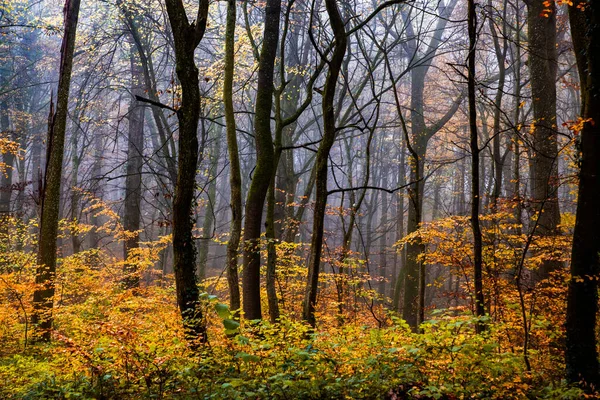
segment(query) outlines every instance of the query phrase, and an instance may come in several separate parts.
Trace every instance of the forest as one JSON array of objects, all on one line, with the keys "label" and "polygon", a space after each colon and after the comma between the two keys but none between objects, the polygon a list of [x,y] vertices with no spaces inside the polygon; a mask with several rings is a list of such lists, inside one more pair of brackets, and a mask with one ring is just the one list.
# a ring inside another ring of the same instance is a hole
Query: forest
[{"label": "forest", "polygon": [[0,399],[600,399],[598,287],[600,276],[600,2],[587,0],[0,0]]}]

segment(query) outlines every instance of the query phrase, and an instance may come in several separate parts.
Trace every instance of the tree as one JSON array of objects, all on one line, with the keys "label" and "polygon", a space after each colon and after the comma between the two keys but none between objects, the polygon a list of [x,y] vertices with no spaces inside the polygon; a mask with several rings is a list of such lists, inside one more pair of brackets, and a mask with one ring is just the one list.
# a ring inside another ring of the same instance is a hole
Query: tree
[{"label": "tree", "polygon": [[[428,144],[431,139],[450,119],[458,109],[464,97],[459,95],[445,114],[438,120],[427,126],[425,116],[424,90],[426,77],[432,65],[432,61],[441,46],[443,32],[457,2],[440,3],[438,6],[440,15],[433,34],[429,42],[424,45],[425,52],[420,54],[419,36],[415,34],[412,24],[408,25],[409,40],[407,44],[411,60],[411,107],[410,117],[412,134],[407,145],[410,155],[409,159],[410,169],[410,185],[408,189],[408,208],[407,235],[416,232],[422,221],[423,196],[425,179],[424,170]],[[407,245],[404,285],[404,294],[402,311],[403,317],[414,330],[424,320],[424,298],[425,266],[419,262],[420,255],[424,252],[424,248],[418,240]]]},{"label": "tree", "polygon": [[[128,118],[128,143],[125,188],[125,207],[123,221],[123,228],[131,234],[124,241],[123,257],[126,261],[131,250],[139,247],[139,234],[141,215],[142,175],[144,140],[144,108],[140,106],[135,97],[143,95],[143,74],[138,57],[132,48],[130,55],[131,83],[131,99]],[[127,276],[124,285],[129,288],[140,286],[135,260],[131,263],[126,262],[126,270]]]},{"label": "tree", "polygon": [[[2,161],[4,168],[0,177],[0,219],[3,220],[9,217],[11,212],[10,202],[12,191],[13,166],[15,158],[15,154],[12,152],[7,152],[2,154]],[[15,132],[10,129],[10,125],[8,105],[6,101],[2,101],[0,104],[0,131],[3,138],[13,141],[16,139]],[[8,223],[4,222],[6,223],[5,227],[8,227]]]},{"label": "tree", "polygon": [[232,215],[229,240],[227,246],[227,275],[230,299],[230,310],[236,311],[240,309],[240,300],[238,270],[238,254],[242,224],[242,187],[239,156],[233,100],[233,86],[235,59],[234,52],[236,17],[236,0],[227,0],[227,14],[225,38],[225,57],[223,98],[226,128],[226,132],[230,170],[229,177],[231,198],[230,203]]},{"label": "tree", "polygon": [[175,50],[176,71],[181,87],[181,104],[177,112],[177,116],[179,124],[178,165],[173,205],[173,239],[174,267],[177,301],[187,333],[191,340],[198,340],[202,343],[207,341],[206,328],[202,319],[202,312],[198,306],[199,294],[196,275],[196,251],[192,231],[194,224],[191,217],[193,212],[196,172],[198,157],[198,142],[197,131],[200,114],[200,94],[198,70],[194,58],[195,51],[202,39],[206,29],[209,4],[208,0],[200,0],[195,21],[190,23],[182,0],[166,0],[167,11],[173,35]]},{"label": "tree", "polygon": [[[500,146],[501,138],[500,132],[501,126],[502,105],[506,75],[506,70],[505,63],[507,56],[508,47],[507,22],[506,20],[508,7],[504,7],[502,17],[502,30],[501,35],[498,34],[494,19],[489,17],[489,28],[493,39],[494,49],[498,66],[498,86],[496,90],[494,105],[493,136],[492,140],[493,146],[494,184],[492,196],[492,207],[496,210],[499,197],[501,194],[505,156],[501,154]],[[488,7],[492,10],[492,1],[488,0]]]},{"label": "tree", "polygon": [[66,0],[64,10],[64,31],[61,48],[61,55],[59,73],[59,78],[55,111],[51,103],[48,126],[46,166],[41,194],[41,209],[36,277],[36,283],[40,287],[34,291],[33,299],[35,312],[32,317],[32,323],[38,327],[41,341],[51,341],[52,314],[55,286],[56,258],[60,195],[66,126],[73,59],[80,4],[80,0]]},{"label": "tree", "polygon": [[327,203],[327,186],[328,162],[329,154],[335,140],[336,134],[334,106],[334,100],[337,82],[346,51],[347,41],[345,26],[335,0],[325,0],[326,9],[334,36],[332,55],[328,63],[329,67],[323,90],[322,108],[323,116],[323,136],[317,152],[315,163],[315,200],[313,220],[313,230],[308,265],[308,276],[303,304],[303,319],[314,327],[316,323],[314,313],[317,296],[318,281],[323,240],[324,220]]},{"label": "tree", "polygon": [[596,317],[598,310],[598,286],[597,282],[600,264],[600,206],[600,128],[600,7],[598,3],[579,0],[569,7],[569,16],[581,85],[582,111],[581,119],[582,127],[580,134],[580,163],[578,197],[570,270],[571,276],[567,295],[566,344],[565,354],[567,378],[571,382],[581,382],[589,389],[599,388],[600,380],[596,336]]},{"label": "tree", "polygon": [[[476,104],[476,59],[477,27],[476,12],[474,0],[468,0],[468,33],[469,37],[468,70],[468,92],[469,114],[470,147],[471,153],[471,223],[473,234],[473,255],[475,302],[475,313],[479,318],[485,315],[483,291],[483,281],[482,272],[483,268],[482,253],[483,248],[482,241],[482,236],[479,219],[480,197],[480,178],[479,173],[480,151],[478,143]],[[477,332],[481,332],[484,326],[480,321],[477,325]]]},{"label": "tree", "polygon": [[281,0],[267,0],[265,10],[265,22],[262,45],[259,59],[254,124],[256,163],[247,196],[245,210],[244,240],[243,277],[243,293],[245,318],[253,320],[262,318],[260,287],[260,238],[264,206],[267,193],[273,172],[274,160],[274,153],[271,129],[271,112],[273,100],[274,64],[278,46],[281,5]]},{"label": "tree", "polygon": [[[560,216],[558,198],[558,154],[556,104],[557,53],[556,46],[556,7],[554,1],[536,0],[525,1],[528,7],[527,20],[528,24],[529,64],[531,80],[531,88],[534,125],[531,166],[533,207],[537,214],[537,233],[544,237],[558,234],[557,228],[560,223]],[[549,273],[558,268],[561,264],[551,260],[545,260],[541,267],[538,275],[541,280],[548,277]]]}]

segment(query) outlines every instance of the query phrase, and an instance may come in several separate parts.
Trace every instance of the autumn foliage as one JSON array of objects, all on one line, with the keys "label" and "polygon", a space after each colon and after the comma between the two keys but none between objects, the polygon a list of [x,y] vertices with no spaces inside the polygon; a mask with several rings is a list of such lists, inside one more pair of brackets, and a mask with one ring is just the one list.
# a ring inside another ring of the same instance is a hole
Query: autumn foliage
[{"label": "autumn foliage", "polygon": [[[2,241],[4,247],[0,255],[0,339],[3,345],[0,351],[0,398],[92,398],[105,399],[148,398],[214,398],[231,399],[254,398],[391,398],[451,399],[466,398],[580,398],[581,392],[564,384],[562,348],[566,275],[561,272],[552,277],[552,284],[534,284],[530,276],[545,256],[563,258],[570,245],[566,234],[550,244],[537,239],[526,258],[522,256],[528,237],[520,232],[509,211],[483,217],[485,253],[486,323],[489,328],[484,335],[475,335],[470,283],[471,251],[467,218],[451,217],[427,224],[417,233],[428,244],[425,259],[429,269],[443,269],[454,276],[464,277],[456,291],[437,291],[445,294],[432,302],[441,307],[427,310],[428,320],[421,327],[421,333],[414,333],[388,306],[390,299],[381,298],[368,288],[374,283],[361,271],[365,264],[354,256],[349,257],[343,277],[333,272],[326,274],[321,283],[316,331],[299,321],[305,268],[300,267],[302,244],[279,243],[278,284],[282,314],[278,323],[244,321],[240,326],[226,306],[226,281],[221,276],[203,281],[202,305],[209,331],[209,342],[194,352],[185,338],[175,300],[173,277],[154,268],[170,238],[142,244],[128,261],[137,263],[142,285],[138,289],[124,289],[124,262],[110,253],[109,247],[83,251],[60,259],[54,311],[55,324],[52,344],[36,344],[29,321],[32,311],[31,298],[34,287],[35,258],[29,250],[35,245],[35,222],[26,225],[18,221]],[[96,200],[87,212],[103,215],[106,221],[100,228],[115,244],[127,237],[110,206]],[[336,289],[343,280],[347,289],[347,304],[340,308]],[[97,229],[66,222],[62,224],[64,236],[74,229]],[[567,232],[573,217],[563,216]],[[429,285],[442,285],[434,280]]]}]

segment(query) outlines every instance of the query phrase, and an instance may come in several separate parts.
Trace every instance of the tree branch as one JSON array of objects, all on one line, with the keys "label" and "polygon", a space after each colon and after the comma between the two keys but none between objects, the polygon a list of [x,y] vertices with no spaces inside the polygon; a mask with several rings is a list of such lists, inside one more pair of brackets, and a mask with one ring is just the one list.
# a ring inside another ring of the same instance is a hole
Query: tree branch
[{"label": "tree branch", "polygon": [[149,99],[143,97],[138,95],[135,95],[136,100],[142,102],[150,104],[160,108],[169,110],[176,113],[178,111],[172,107],[156,101]]}]

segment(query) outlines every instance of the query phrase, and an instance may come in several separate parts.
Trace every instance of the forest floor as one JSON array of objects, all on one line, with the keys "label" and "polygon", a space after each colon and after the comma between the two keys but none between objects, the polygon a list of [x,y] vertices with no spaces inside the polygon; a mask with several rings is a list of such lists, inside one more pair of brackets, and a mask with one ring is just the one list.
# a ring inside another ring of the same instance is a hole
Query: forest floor
[{"label": "forest floor", "polygon": [[409,399],[522,399],[527,398],[570,399],[583,398],[580,389],[567,386],[562,378],[564,366],[560,350],[561,333],[547,321],[537,320],[531,334],[527,357],[531,370],[526,367],[519,327],[488,321],[488,331],[481,336],[474,333],[475,318],[459,310],[440,310],[432,313],[432,318],[422,325],[422,333],[413,334],[404,321],[385,311],[385,327],[378,327],[373,320],[341,320],[325,313],[318,314],[319,325],[314,332],[290,315],[273,324],[268,322],[223,325],[223,317],[229,318],[227,307],[214,296],[205,296],[205,315],[209,330],[209,342],[193,352],[185,339],[174,303],[174,287],[167,282],[133,291],[122,289],[106,275],[106,270],[80,269],[64,280],[56,312],[52,344],[33,344],[22,313],[14,294],[12,306],[2,308],[0,333],[3,345],[0,351],[0,399],[56,399],[79,398],[112,399],[160,398],[203,399]]}]

